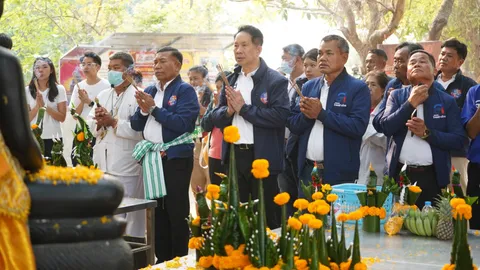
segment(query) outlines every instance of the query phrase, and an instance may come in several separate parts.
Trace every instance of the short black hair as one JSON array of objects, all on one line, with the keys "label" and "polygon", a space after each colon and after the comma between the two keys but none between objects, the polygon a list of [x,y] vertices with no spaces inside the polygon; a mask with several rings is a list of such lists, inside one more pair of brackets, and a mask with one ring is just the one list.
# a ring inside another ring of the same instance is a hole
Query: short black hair
[{"label": "short black hair", "polygon": [[344,53],[349,53],[349,47],[348,43],[345,38],[342,37],[338,35],[326,35],[322,40],[322,42],[337,41],[338,43],[338,48]]},{"label": "short black hair", "polygon": [[435,58],[428,52],[424,50],[415,50],[413,51],[409,54],[409,58],[413,55],[418,53],[422,53],[427,55],[429,60],[434,68],[435,68],[436,64],[435,63]]},{"label": "short black hair", "polygon": [[423,46],[417,43],[405,42],[404,42],[400,44],[395,48],[395,52],[405,47],[407,47],[409,54],[414,51],[417,50],[424,50]]},{"label": "short black hair", "polygon": [[374,54],[378,56],[383,57],[385,61],[388,61],[388,57],[385,51],[381,49],[372,49],[367,52],[373,54]]},{"label": "short black hair", "polygon": [[199,65],[195,66],[192,66],[194,67],[190,68],[188,72],[196,72],[201,74],[202,76],[202,78],[206,78],[208,74],[209,71],[208,70],[205,66]]},{"label": "short black hair", "polygon": [[172,56],[173,56],[181,63],[179,64],[183,64],[183,56],[179,50],[175,48],[168,46],[162,48],[158,50],[157,51],[157,55],[158,53],[167,52],[171,52]]},{"label": "short black hair", "polygon": [[306,53],[305,52],[303,48],[303,47],[298,44],[291,44],[284,47],[283,46],[283,51],[293,56],[295,56],[304,57],[302,56]]},{"label": "short black hair", "polygon": [[245,32],[251,35],[252,43],[258,46],[262,46],[263,44],[263,35],[261,31],[257,28],[253,26],[249,25],[244,25],[239,27],[237,32],[234,36],[234,38],[241,32]]},{"label": "short black hair", "polygon": [[101,66],[102,64],[101,58],[95,53],[90,51],[86,51],[82,57],[80,57],[80,62],[83,62],[84,58],[89,57],[87,58],[92,58],[92,59],[97,65]]},{"label": "short black hair", "polygon": [[12,40],[8,35],[4,33],[0,33],[0,47],[3,47],[8,49],[11,50],[13,46],[13,44]]},{"label": "short black hair", "polygon": [[122,60],[122,64],[127,68],[130,68],[134,63],[133,57],[128,53],[124,52],[117,52],[115,53],[108,58],[111,60],[119,59]]},{"label": "short black hair", "polygon": [[446,40],[442,45],[441,48],[448,47],[446,48],[451,48],[455,49],[458,55],[461,59],[466,59],[468,51],[467,48],[466,44],[465,44],[454,38]]},{"label": "short black hair", "polygon": [[304,54],[303,59],[303,60],[307,59],[307,58],[312,60],[313,61],[317,61],[318,55],[318,49],[314,48],[310,50]]}]

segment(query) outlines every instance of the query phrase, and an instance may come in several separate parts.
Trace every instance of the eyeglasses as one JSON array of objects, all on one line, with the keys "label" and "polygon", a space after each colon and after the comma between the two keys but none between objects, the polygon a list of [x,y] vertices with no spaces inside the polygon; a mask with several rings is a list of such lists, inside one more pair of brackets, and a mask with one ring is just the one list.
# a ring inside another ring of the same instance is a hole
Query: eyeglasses
[{"label": "eyeglasses", "polygon": [[95,63],[81,63],[81,67],[90,67],[88,68],[94,67],[98,64]]}]

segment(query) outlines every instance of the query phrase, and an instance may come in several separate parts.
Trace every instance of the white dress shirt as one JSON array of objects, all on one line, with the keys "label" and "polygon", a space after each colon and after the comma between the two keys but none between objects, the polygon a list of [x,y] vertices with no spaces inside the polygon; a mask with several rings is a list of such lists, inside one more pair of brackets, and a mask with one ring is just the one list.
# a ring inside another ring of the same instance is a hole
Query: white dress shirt
[{"label": "white dress shirt", "polygon": [[[111,88],[111,84],[106,79],[100,79],[100,81],[93,85],[89,85],[86,80],[81,81],[81,82],[74,86],[69,106],[71,108],[75,107],[76,109],[80,104],[80,100],[78,92],[78,86],[82,89],[85,89],[87,93],[90,100],[94,101],[98,94],[103,90]],[[90,107],[89,104],[84,104],[83,111],[82,109],[81,117],[85,119],[87,118],[90,112],[95,107]]]},{"label": "white dress shirt", "polygon": [[[163,143],[163,134],[162,125],[160,122],[156,121],[154,116],[149,115],[144,130],[144,135],[145,139],[153,143]],[[163,108],[163,102],[165,90],[168,86],[173,80],[167,82],[163,88],[160,86],[160,82],[156,83],[157,92],[154,98],[155,106],[159,108]],[[141,111],[141,114],[145,116],[148,115]]]},{"label": "white dress shirt", "polygon": [[[433,159],[432,155],[431,148],[428,142],[415,135],[414,134],[412,138],[412,132],[408,131],[405,138],[400,154],[399,161],[404,164],[411,165],[427,166],[433,164]],[[424,105],[420,104],[417,108],[417,117],[424,120]]]},{"label": "white dress shirt", "polygon": [[445,91],[448,87],[455,79],[456,74],[452,76],[452,78],[451,79],[447,81],[443,81],[442,79],[442,75],[440,72],[439,76],[438,76],[436,81],[441,84],[444,87]]},{"label": "white dress shirt", "polygon": [[[233,118],[232,125],[237,126],[239,130],[240,138],[235,144],[254,144],[254,134],[253,125],[237,113],[235,113]],[[241,93],[246,105],[251,105],[251,92],[254,86],[253,78],[252,77],[256,72],[259,68],[247,74],[244,73],[242,69],[237,80],[235,88]]]},{"label": "white dress shirt", "polygon": [[[313,127],[309,137],[306,156],[308,160],[309,159],[313,161],[324,161],[324,126],[322,122],[317,119]],[[324,79],[323,85],[320,91],[320,101],[324,109],[326,107],[329,90],[329,86]]]}]

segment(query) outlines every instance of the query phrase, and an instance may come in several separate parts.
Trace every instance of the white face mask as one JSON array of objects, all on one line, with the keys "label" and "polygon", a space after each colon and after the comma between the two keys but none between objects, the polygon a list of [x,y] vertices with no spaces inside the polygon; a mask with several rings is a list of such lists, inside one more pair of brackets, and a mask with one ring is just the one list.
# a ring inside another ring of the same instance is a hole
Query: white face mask
[{"label": "white face mask", "polygon": [[289,61],[284,60],[283,59],[280,67],[280,71],[281,71],[286,74],[291,74],[293,70],[294,60],[296,59],[293,59]]}]

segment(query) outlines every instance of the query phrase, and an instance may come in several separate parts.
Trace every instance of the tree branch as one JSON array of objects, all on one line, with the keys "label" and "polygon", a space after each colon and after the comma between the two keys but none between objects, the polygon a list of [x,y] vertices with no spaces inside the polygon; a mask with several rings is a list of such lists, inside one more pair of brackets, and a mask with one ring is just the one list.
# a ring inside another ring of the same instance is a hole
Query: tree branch
[{"label": "tree branch", "polygon": [[370,46],[374,47],[378,44],[380,44],[391,35],[394,33],[394,32],[398,27],[402,18],[403,18],[405,12],[405,8],[406,0],[398,0],[394,8],[395,11],[393,12],[392,17],[389,23],[385,28],[374,31],[370,36],[369,39]]},{"label": "tree branch", "polygon": [[40,9],[34,4],[33,3],[29,3],[33,6],[33,8],[46,16],[61,32],[75,44],[78,44],[76,40],[60,26],[47,12]]},{"label": "tree branch", "polygon": [[378,8],[378,4],[377,1],[373,0],[366,0],[367,4],[369,8],[371,18],[370,19],[367,24],[368,26],[369,24],[368,31],[368,36],[371,36],[374,31],[377,30],[380,24],[381,20],[383,14],[379,12]]},{"label": "tree branch", "polygon": [[430,29],[428,33],[427,40],[431,41],[435,40],[439,40],[442,32],[445,26],[447,25],[449,17],[453,10],[454,0],[444,0],[437,14],[430,27]]},{"label": "tree branch", "polygon": [[340,15],[336,12],[330,8],[321,0],[317,0],[317,4],[322,7],[329,13],[334,17],[334,22],[335,20],[338,26],[339,27],[343,27],[344,25],[345,20],[343,16]]},{"label": "tree branch", "polygon": [[103,5],[103,0],[100,0],[99,6],[96,14],[94,22],[92,26],[92,29],[96,28],[100,12],[101,12]]}]

